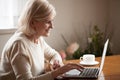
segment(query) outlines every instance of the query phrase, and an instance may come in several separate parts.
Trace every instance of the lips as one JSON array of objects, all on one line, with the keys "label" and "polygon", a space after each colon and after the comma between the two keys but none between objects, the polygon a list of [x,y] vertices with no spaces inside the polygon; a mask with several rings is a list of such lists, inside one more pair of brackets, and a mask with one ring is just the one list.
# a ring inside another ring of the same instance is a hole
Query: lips
[{"label": "lips", "polygon": [[50,29],[47,29],[46,32],[50,33]]}]

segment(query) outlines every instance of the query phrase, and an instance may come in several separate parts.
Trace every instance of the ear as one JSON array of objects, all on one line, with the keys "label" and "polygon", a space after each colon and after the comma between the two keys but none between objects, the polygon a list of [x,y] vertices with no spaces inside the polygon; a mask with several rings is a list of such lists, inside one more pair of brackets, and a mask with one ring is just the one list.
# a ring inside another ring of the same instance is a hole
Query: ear
[{"label": "ear", "polygon": [[33,27],[35,26],[35,21],[33,20],[30,21],[30,26]]}]

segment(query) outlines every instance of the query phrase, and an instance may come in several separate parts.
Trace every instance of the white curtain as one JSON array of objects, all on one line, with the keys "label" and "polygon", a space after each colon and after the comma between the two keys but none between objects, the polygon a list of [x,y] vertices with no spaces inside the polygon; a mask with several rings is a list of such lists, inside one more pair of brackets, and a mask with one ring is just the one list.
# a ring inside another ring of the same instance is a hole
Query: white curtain
[{"label": "white curtain", "polygon": [[25,4],[27,0],[0,0],[0,11],[1,9],[0,14],[0,29],[2,28],[6,29],[4,28],[14,28],[17,22],[19,16],[23,7]]}]

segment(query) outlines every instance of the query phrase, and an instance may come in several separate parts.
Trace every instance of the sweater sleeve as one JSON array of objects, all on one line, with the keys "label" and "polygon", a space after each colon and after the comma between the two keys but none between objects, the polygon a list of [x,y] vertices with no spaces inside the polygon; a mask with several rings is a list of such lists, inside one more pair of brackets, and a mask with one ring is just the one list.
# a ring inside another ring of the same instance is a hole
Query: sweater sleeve
[{"label": "sweater sleeve", "polygon": [[28,53],[27,48],[26,48],[24,43],[20,41],[16,41],[13,45],[10,51],[12,51],[9,53],[13,53],[9,55],[10,62],[14,72],[17,80],[54,80],[52,77],[51,73],[49,72],[45,74],[37,75],[39,76],[33,76],[31,70],[30,58]]},{"label": "sweater sleeve", "polygon": [[61,63],[59,64],[64,64],[62,63],[62,59],[58,52],[54,49],[49,46],[44,40],[45,39],[42,39],[43,47],[44,45],[45,58],[50,61],[50,62],[52,65],[54,60],[57,60]]}]

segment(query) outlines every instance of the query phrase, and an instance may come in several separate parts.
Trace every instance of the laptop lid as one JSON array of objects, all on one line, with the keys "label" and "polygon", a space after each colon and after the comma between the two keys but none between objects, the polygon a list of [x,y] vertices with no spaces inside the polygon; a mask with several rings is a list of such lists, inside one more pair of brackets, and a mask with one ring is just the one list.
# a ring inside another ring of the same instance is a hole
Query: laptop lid
[{"label": "laptop lid", "polygon": [[104,63],[107,50],[109,39],[107,39],[106,43],[105,41],[103,52],[101,61],[99,73],[100,74],[98,74],[99,76],[102,71]]}]

